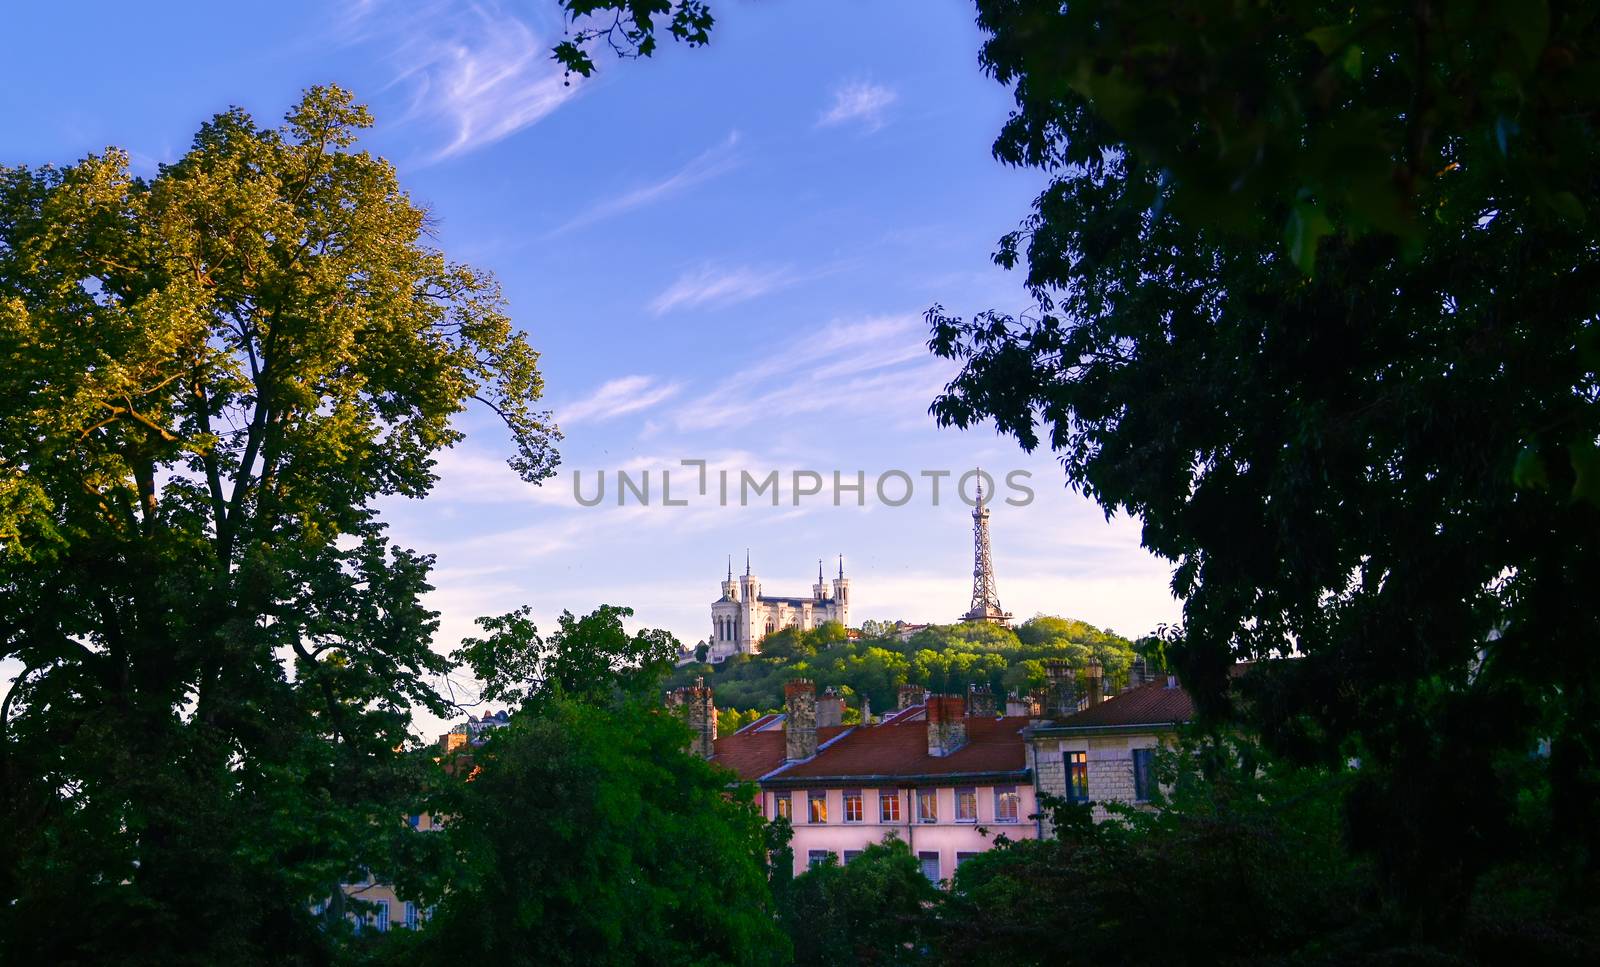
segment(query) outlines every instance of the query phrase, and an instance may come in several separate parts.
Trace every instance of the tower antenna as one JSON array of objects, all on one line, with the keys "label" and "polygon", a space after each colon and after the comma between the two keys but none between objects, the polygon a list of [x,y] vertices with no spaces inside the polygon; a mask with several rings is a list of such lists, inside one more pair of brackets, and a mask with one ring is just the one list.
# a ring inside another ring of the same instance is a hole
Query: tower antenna
[{"label": "tower antenna", "polygon": [[987,622],[1008,625],[1012,614],[1004,611],[999,601],[993,567],[988,523],[990,512],[983,502],[982,473],[980,468],[977,483],[977,498],[973,513],[974,562],[971,607],[963,617],[965,622]]}]

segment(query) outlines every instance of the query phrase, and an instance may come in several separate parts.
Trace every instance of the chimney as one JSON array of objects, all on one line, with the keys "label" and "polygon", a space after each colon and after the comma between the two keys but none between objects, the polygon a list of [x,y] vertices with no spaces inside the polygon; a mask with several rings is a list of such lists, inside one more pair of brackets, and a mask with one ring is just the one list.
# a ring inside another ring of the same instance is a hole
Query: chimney
[{"label": "chimney", "polygon": [[1086,688],[1088,696],[1088,705],[1093,706],[1099,704],[1103,697],[1103,668],[1097,659],[1091,659],[1086,668],[1085,676],[1086,680]]},{"label": "chimney", "polygon": [[1077,712],[1077,700],[1072,671],[1066,660],[1052,659],[1044,663],[1045,672],[1048,683],[1046,707],[1041,714],[1054,718],[1064,718]]},{"label": "chimney", "polygon": [[967,725],[964,699],[957,695],[936,695],[927,700],[928,752],[929,756],[940,757],[950,755],[967,743]]},{"label": "chimney", "polygon": [[784,723],[785,755],[787,761],[797,761],[811,758],[817,752],[817,703],[814,683],[806,679],[796,679],[786,683],[784,687],[787,713]]},{"label": "chimney", "polygon": [[870,702],[870,696],[863,693],[861,703],[861,717],[860,724],[863,726],[870,726],[874,724],[871,711]]},{"label": "chimney", "polygon": [[690,749],[692,754],[709,759],[715,754],[714,744],[718,733],[717,716],[712,689],[704,684],[703,677],[697,677],[695,685],[682,691],[686,693],[683,701],[687,708],[687,722],[692,734]]},{"label": "chimney", "polygon": [[988,685],[973,685],[969,687],[967,699],[967,715],[973,718],[996,718],[996,699]]},{"label": "chimney", "polygon": [[1127,689],[1130,690],[1139,687],[1152,680],[1146,657],[1139,656],[1133,659],[1129,668]]},{"label": "chimney", "polygon": [[926,701],[927,695],[926,689],[921,686],[908,683],[900,686],[898,693],[899,704],[898,709],[903,710],[922,704]]},{"label": "chimney", "polygon": [[816,701],[816,724],[818,728],[842,725],[842,716],[844,700],[830,685]]},{"label": "chimney", "polygon": [[1006,711],[1006,717],[1038,717],[1041,710],[1041,703],[1033,696],[1025,696],[1018,693],[1013,693],[1007,698]]}]

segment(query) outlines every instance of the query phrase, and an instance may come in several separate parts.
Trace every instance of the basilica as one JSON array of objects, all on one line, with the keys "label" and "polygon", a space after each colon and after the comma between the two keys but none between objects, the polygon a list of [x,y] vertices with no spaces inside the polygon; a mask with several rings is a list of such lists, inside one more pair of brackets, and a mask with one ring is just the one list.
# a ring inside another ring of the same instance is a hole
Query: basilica
[{"label": "basilica", "polygon": [[747,553],[746,572],[735,580],[730,559],[727,577],[721,586],[721,597],[712,604],[712,634],[707,644],[707,661],[719,663],[737,654],[755,654],[759,652],[761,639],[767,635],[786,628],[809,630],[828,622],[849,626],[849,580],[845,577],[841,556],[837,576],[829,589],[819,560],[817,581],[810,598],[763,595],[759,579],[753,575]]}]

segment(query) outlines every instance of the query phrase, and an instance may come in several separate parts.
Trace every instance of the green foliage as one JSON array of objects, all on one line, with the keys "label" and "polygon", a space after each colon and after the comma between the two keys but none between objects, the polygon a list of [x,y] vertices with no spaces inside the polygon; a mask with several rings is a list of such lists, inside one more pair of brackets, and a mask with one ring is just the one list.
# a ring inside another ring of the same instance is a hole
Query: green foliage
[{"label": "green foliage", "polygon": [[553,471],[557,433],[536,405],[542,389],[536,354],[508,320],[495,281],[426,245],[425,214],[403,192],[390,165],[353,147],[371,117],[338,88],[311,89],[277,129],[260,127],[238,108],[203,124],[188,152],[150,179],[134,177],[116,148],[66,167],[0,167],[0,656],[21,666],[0,713],[0,959],[8,962],[287,963],[331,957],[339,933],[319,931],[308,906],[357,874],[419,853],[401,819],[423,784],[425,763],[405,752],[412,708],[448,711],[431,685],[448,664],[430,648],[437,617],[422,606],[431,558],[390,545],[373,505],[382,496],[424,496],[434,483],[433,455],[461,437],[451,419],[475,398],[490,404],[512,430],[518,472],[533,482]]},{"label": "green foliage", "polygon": [[639,697],[654,688],[676,658],[681,647],[675,638],[661,629],[644,629],[630,636],[623,627],[623,619],[634,616],[633,609],[605,605],[579,619],[566,610],[559,616],[557,632],[547,641],[541,640],[525,606],[503,616],[479,618],[476,623],[489,634],[484,638],[465,638],[451,658],[469,668],[483,684],[482,700],[514,702],[555,693],[590,702],[606,698],[614,691]]},{"label": "green foliage", "polygon": [[689,736],[683,725],[650,701],[594,703],[574,700],[565,689],[520,712],[472,755],[475,774],[470,782],[453,782],[439,804],[450,817],[441,835],[460,861],[423,936],[395,953],[403,962],[431,964],[490,963],[513,965],[592,963],[738,964],[782,963],[788,946],[777,927],[766,880],[766,829],[746,790],[729,793],[729,774],[684,751]]},{"label": "green foliage", "polygon": [[[1042,0],[978,0],[984,67],[1013,90],[1017,107],[994,146],[999,159],[1046,169],[1052,179],[1019,231],[1001,240],[997,261],[1025,267],[1036,312],[962,319],[931,309],[932,350],[964,366],[933,407],[940,422],[965,427],[991,418],[1028,450],[1045,443],[1060,454],[1069,480],[1104,507],[1140,518],[1145,547],[1171,561],[1185,620],[1162,644],[1207,716],[1247,715],[1279,751],[1316,766],[1359,755],[1364,765],[1346,800],[1354,840],[1432,938],[1456,936],[1480,873],[1557,840],[1571,889],[1591,889],[1600,866],[1600,829],[1589,818],[1600,787],[1600,613],[1582,604],[1600,584],[1600,506],[1588,499],[1600,422],[1596,223],[1596,60],[1579,54],[1600,42],[1591,4],[1483,2],[1401,8],[1391,4],[1053,3]],[[1491,773],[1528,756],[1542,737],[1550,740],[1550,827],[1530,840]],[[1226,686],[1234,662],[1295,651],[1304,656],[1251,677],[1232,711]]]},{"label": "green foliage", "polygon": [[796,677],[811,677],[820,689],[832,687],[846,695],[867,698],[878,714],[896,707],[900,685],[917,684],[939,692],[963,692],[970,685],[988,685],[998,696],[1045,686],[1043,660],[1064,659],[1078,669],[1098,657],[1112,683],[1124,681],[1133,653],[1130,641],[1079,621],[1037,615],[1014,631],[991,624],[962,624],[926,627],[904,642],[893,638],[848,640],[837,625],[825,625],[808,632],[788,628],[765,637],[758,656],[739,656],[715,665],[689,664],[674,671],[667,686],[680,687],[704,675],[720,709],[774,710],[783,707],[783,682]]},{"label": "green foliage", "polygon": [[1197,738],[1158,757],[1157,774],[1173,791],[1150,811],[1122,807],[1111,822],[1092,823],[1087,805],[1048,802],[1058,838],[1016,841],[976,857],[961,866],[943,912],[946,959],[995,964],[1019,962],[1161,964],[1194,961],[1199,950],[1207,963],[1336,961],[1350,940],[1340,933],[1358,928],[1363,871],[1341,847],[1340,774],[1296,769],[1265,760],[1250,742]]},{"label": "green foliage", "polygon": [[597,68],[592,52],[603,45],[619,58],[628,59],[651,56],[655,51],[657,18],[663,18],[667,32],[676,40],[692,47],[706,45],[714,20],[708,4],[699,0],[557,0],[568,16],[569,27],[567,36],[553,48],[553,58],[569,72],[585,77],[591,76]]},{"label": "green foliage", "polygon": [[[1582,53],[1593,39],[1594,13],[1583,3],[1482,0],[1424,8],[1398,3],[1257,5],[1211,0],[1147,4],[1136,14],[1106,3],[1061,5],[1033,0],[979,0],[979,23],[990,35],[981,53],[984,66],[999,82],[1015,86],[1018,107],[995,150],[1004,162],[1060,169],[1087,161],[1107,142],[1115,142],[1141,174],[1129,187],[1154,218],[1165,212],[1198,227],[1269,243],[1302,274],[1312,273],[1320,242],[1372,234],[1418,244],[1440,193],[1481,175],[1515,186],[1543,220],[1582,224],[1593,209],[1585,151],[1593,134],[1585,113],[1595,106],[1600,69]],[[1092,137],[1068,139],[1063,119]]]},{"label": "green foliage", "polygon": [[926,911],[939,897],[939,892],[922,873],[919,862],[905,843],[891,834],[883,843],[868,845],[862,853],[843,866],[833,857],[796,877],[787,892],[783,921],[794,944],[794,963],[802,965],[849,963],[884,965],[922,963],[926,960],[930,921]]}]

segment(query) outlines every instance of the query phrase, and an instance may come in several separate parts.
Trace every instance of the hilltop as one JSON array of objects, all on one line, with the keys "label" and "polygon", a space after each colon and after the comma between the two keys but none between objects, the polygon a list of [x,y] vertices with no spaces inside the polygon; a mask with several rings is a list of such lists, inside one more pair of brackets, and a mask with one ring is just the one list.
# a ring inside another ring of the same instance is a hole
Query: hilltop
[{"label": "hilltop", "polygon": [[[866,622],[862,635],[852,639],[844,627],[833,622],[809,631],[786,629],[763,638],[759,655],[739,655],[717,664],[694,662],[677,667],[666,683],[669,689],[687,685],[702,676],[712,688],[725,730],[783,706],[782,683],[798,676],[814,680],[819,689],[831,687],[853,698],[865,696],[877,711],[894,708],[900,684],[916,684],[941,692],[961,692],[974,683],[987,685],[999,696],[1045,687],[1044,661],[1062,658],[1078,670],[1097,658],[1109,683],[1120,686],[1136,653],[1133,642],[1084,622],[1056,616],[1037,615],[1013,629],[987,624],[930,625],[901,640],[882,622]],[[860,702],[850,701],[851,716]]]}]

